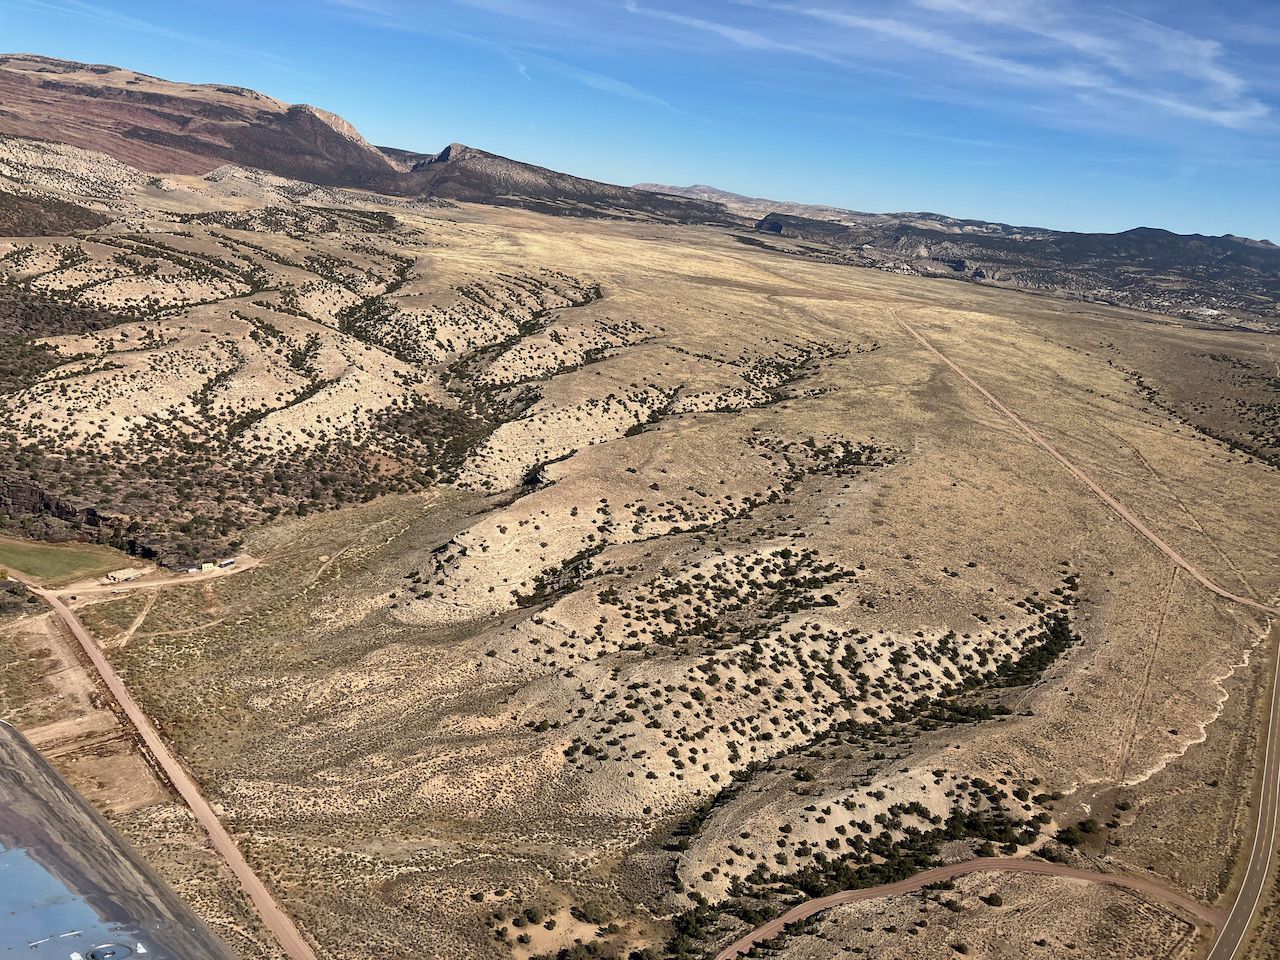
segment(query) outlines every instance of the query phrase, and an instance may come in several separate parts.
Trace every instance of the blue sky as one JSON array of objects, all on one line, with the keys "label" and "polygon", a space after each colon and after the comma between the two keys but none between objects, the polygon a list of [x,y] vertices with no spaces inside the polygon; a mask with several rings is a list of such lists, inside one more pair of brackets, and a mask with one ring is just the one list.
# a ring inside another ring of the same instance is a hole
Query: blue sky
[{"label": "blue sky", "polygon": [[1139,225],[1280,239],[1280,1],[1256,0],[1217,3],[1071,0],[268,0],[93,0],[0,0],[0,48],[120,65],[172,79],[246,85],[291,102],[309,102],[343,114],[376,143],[433,152],[452,140],[608,182],[708,183],[742,193],[873,210],[931,210],[960,216],[1080,230],[1120,230]]}]

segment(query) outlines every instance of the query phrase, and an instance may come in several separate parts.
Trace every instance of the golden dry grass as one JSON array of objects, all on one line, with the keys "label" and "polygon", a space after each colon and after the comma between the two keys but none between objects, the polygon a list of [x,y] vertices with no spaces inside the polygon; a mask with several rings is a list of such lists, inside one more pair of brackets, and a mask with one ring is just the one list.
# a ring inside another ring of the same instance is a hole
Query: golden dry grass
[{"label": "golden dry grass", "polygon": [[[398,225],[370,254],[345,234],[301,238],[268,219],[232,228],[187,224],[174,244],[208,251],[219,235],[303,300],[276,293],[251,308],[297,347],[312,332],[340,375],[299,405],[275,346],[251,340],[236,297],[60,342],[59,351],[122,359],[128,374],[83,360],[32,388],[28,404],[84,451],[137,429],[127,417],[137,403],[187,404],[189,356],[245,357],[201,371],[219,399],[198,409],[216,431],[242,406],[273,408],[243,442],[276,452],[305,448],[319,429],[368,443],[367,411],[410,391],[486,400],[502,413],[445,487],[258,528],[247,546],[263,565],[241,576],[163,591],[130,641],[111,654],[301,926],[321,944],[360,943],[363,957],[418,950],[442,957],[523,957],[512,915],[594,903],[618,925],[610,944],[655,942],[695,892],[720,905],[753,876],[790,875],[873,835],[893,843],[956,811],[1048,820],[1044,832],[1130,806],[1083,849],[1211,900],[1228,887],[1250,751],[1207,749],[1250,728],[1262,617],[1205,592],[903,331],[904,318],[1217,582],[1266,604],[1280,592],[1278,471],[1206,434],[1177,378],[1207,352],[1257,358],[1257,337],[1029,296],[819,263],[754,249],[715,229],[564,219],[474,207],[445,210],[395,206]],[[254,210],[275,202],[306,218],[316,214],[280,183],[248,178],[182,182],[128,195],[132,217],[173,234],[166,210]],[[352,297],[380,291],[389,308],[361,341],[334,319],[344,298],[299,266],[311,251],[337,256]],[[1118,895],[1061,884],[1028,892],[1062,923],[1112,910]],[[1010,687],[1000,681],[1035,650],[1050,614],[1067,616],[1081,640]],[[1142,904],[1128,905],[1164,955],[1177,955],[1186,934]],[[11,270],[53,269],[53,253],[40,250],[7,259]],[[389,253],[413,262],[404,284],[388,290]],[[723,943],[746,925],[725,915],[711,938]],[[920,956],[947,956],[948,943],[925,936]],[[1114,926],[1099,921],[1084,943],[1104,943]],[[113,630],[129,618],[123,608],[98,617]],[[1034,941],[1036,907],[1015,924]],[[1190,823],[1191,797],[1215,804]]]}]

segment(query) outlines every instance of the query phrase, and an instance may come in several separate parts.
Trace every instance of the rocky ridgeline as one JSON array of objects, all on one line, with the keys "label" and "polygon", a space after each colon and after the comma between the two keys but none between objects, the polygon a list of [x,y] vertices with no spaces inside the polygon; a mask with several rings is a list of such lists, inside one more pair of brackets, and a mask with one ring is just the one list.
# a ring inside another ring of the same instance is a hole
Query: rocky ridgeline
[{"label": "rocky ridgeline", "polygon": [[[600,300],[600,287],[554,269],[476,273],[425,293],[416,250],[432,248],[431,235],[384,210],[350,206],[348,197],[271,175],[221,168],[198,184],[156,181],[72,147],[1,138],[0,164],[23,203],[51,204],[54,192],[70,193],[105,211],[84,210],[80,235],[0,239],[0,298],[12,347],[0,373],[6,391],[8,447],[1,466],[11,482],[44,491],[31,516],[57,517],[40,504],[75,501],[94,485],[97,514],[136,529],[125,542],[175,562],[226,549],[239,530],[285,512],[304,512],[394,490],[409,490],[457,473],[467,453],[520,408],[509,394],[538,389],[528,385],[641,335],[635,323],[586,322],[562,334],[554,327],[559,314]],[[484,466],[468,468],[471,481],[505,487],[521,481],[503,467],[483,481]],[[119,538],[101,523],[88,523],[81,536]],[[28,450],[49,451],[37,478]],[[235,201],[228,210],[207,209],[222,198]],[[33,519],[24,526],[35,534],[44,528]],[[200,212],[181,212],[198,197]],[[289,481],[263,483],[266,473]]]}]

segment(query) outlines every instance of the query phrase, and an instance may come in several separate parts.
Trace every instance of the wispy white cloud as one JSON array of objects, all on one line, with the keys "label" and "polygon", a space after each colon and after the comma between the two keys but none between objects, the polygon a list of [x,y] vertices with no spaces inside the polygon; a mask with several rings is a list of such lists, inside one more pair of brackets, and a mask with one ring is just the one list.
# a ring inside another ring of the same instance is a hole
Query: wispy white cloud
[{"label": "wispy white cloud", "polygon": [[1002,142],[968,137],[961,137],[923,131],[885,128],[881,127],[873,130],[872,132],[889,136],[946,143],[959,146],[976,147],[984,149],[1014,149],[1014,145]]},{"label": "wispy white cloud", "polygon": [[713,34],[739,47],[749,50],[766,50],[796,53],[821,59],[828,59],[826,55],[814,49],[782,42],[761,32],[688,15],[640,5],[633,0],[625,0],[623,6],[628,12],[672,24]]},{"label": "wispy white cloud", "polygon": [[[1106,0],[566,0],[326,0],[334,8],[379,26],[462,38],[498,49],[527,80],[548,73],[612,96],[663,109],[681,109],[669,99],[599,67],[611,59],[629,63],[675,53],[738,57],[737,68],[756,71],[771,56],[814,64],[807,81],[820,77],[834,89],[868,79],[894,94],[1016,115],[1020,120],[1053,126],[1106,128],[1165,137],[1174,123],[1248,130],[1272,124],[1280,77],[1238,61],[1222,40],[1122,10]],[[767,82],[788,83],[794,75],[781,70]],[[482,37],[449,29],[459,22]]]},{"label": "wispy white cloud", "polygon": [[913,0],[897,4],[791,0],[734,0],[732,5],[748,22],[721,13],[716,19],[629,0],[622,0],[625,10],[693,32],[714,36],[737,48],[786,53],[843,66],[881,69],[926,84],[943,84],[982,96],[996,88],[1012,89],[1018,103],[1035,97],[1034,110],[1059,100],[1059,110],[1115,117],[1138,110],[1233,128],[1245,128],[1267,118],[1272,111],[1245,75],[1231,65],[1229,53],[1218,40],[1197,36],[1103,4],[1066,0]]},{"label": "wispy white cloud", "polygon": [[[562,59],[512,44],[449,28],[421,16],[422,7],[414,4],[396,3],[392,0],[326,0],[331,6],[344,9],[370,25],[401,32],[450,37],[492,50],[508,61],[525,80],[534,81],[534,74],[540,70],[605,94],[668,110],[675,109],[667,100],[623,80],[575,65]],[[456,0],[458,5],[523,20],[534,20],[545,24],[561,24],[562,12],[549,11],[547,5],[517,0]]]},{"label": "wispy white cloud", "polygon": [[670,110],[675,109],[668,101],[624,81],[575,66],[559,60],[525,51],[523,55],[529,58],[531,62],[544,68],[550,72],[600,92],[637,102]]},{"label": "wispy white cloud", "polygon": [[167,39],[223,54],[256,61],[280,69],[297,71],[290,61],[268,52],[173,29],[151,21],[135,18],[84,0],[11,0],[6,6],[45,11],[65,16],[73,16]]},{"label": "wispy white cloud", "polygon": [[1224,64],[1228,54],[1219,41],[1195,36],[1111,6],[1087,9],[1068,4],[1049,4],[1039,0],[914,0],[915,5],[932,12],[957,15],[1048,41],[1062,52],[1074,53],[1105,68],[1102,84],[1081,84],[1116,97],[1149,104],[1173,114],[1228,126],[1241,126],[1268,115],[1269,107],[1251,94],[1248,80]]},{"label": "wispy white cloud", "polygon": [[[784,53],[841,67],[879,75],[892,79],[913,80],[909,75],[877,65],[859,62],[820,42],[808,39],[789,42],[778,39],[782,31],[765,32],[640,4],[635,0],[623,0],[623,8],[629,13],[715,37],[743,50]],[[742,6],[757,4],[748,0],[735,0]]]},{"label": "wispy white cloud", "polygon": [[380,0],[327,0],[331,5],[365,14],[370,14],[389,17],[394,15],[393,8]]}]

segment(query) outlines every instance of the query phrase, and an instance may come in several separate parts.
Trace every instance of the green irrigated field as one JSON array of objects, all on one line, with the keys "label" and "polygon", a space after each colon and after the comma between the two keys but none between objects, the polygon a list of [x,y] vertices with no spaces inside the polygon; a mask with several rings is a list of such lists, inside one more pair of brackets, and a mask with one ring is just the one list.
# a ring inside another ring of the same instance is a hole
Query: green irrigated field
[{"label": "green irrigated field", "polygon": [[12,570],[46,582],[77,578],[102,573],[128,565],[129,559],[118,552],[102,546],[86,544],[52,544],[0,537],[0,570]]}]

